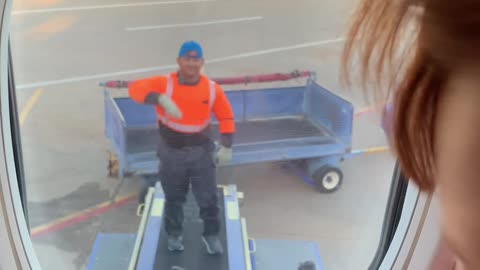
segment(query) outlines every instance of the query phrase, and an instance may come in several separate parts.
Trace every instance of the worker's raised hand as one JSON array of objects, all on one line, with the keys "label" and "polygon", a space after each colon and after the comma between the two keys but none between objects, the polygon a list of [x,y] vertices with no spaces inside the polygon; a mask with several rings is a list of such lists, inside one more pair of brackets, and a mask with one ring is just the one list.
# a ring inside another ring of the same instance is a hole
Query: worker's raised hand
[{"label": "worker's raised hand", "polygon": [[216,153],[215,157],[215,161],[217,165],[224,165],[228,163],[229,163],[232,158],[232,148],[228,148],[222,145],[221,145]]},{"label": "worker's raised hand", "polygon": [[168,116],[170,116],[176,119],[181,119],[182,117],[182,113],[175,103],[172,100],[172,99],[165,95],[160,95],[158,99],[158,104],[165,110],[165,114]]}]

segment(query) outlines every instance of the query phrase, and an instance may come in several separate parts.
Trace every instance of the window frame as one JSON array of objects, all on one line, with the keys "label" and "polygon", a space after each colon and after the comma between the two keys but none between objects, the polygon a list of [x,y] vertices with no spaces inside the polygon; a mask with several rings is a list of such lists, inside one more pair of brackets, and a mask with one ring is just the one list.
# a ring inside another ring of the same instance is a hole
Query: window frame
[{"label": "window frame", "polygon": [[396,162],[392,177],[388,200],[385,212],[382,229],[378,248],[372,261],[368,269],[371,270],[378,269],[382,263],[388,251],[397,230],[403,210],[407,193],[408,185],[408,181],[403,174],[399,166],[398,162]]},{"label": "window frame", "polygon": [[10,41],[9,40],[8,47],[8,61],[9,65],[8,68],[9,98],[9,102],[10,122],[12,126],[11,132],[14,158],[17,179],[21,202],[28,230],[30,231],[27,199],[27,194],[24,170],[23,158],[23,154],[21,142],[21,133],[18,110],[18,105],[15,90],[16,89],[14,80],[13,71],[14,70],[12,61]]},{"label": "window frame", "polygon": [[[12,3],[10,0],[0,0],[0,109],[0,216],[0,233],[3,237],[0,241],[0,269],[20,269],[25,270],[36,269],[40,269],[40,265],[35,255],[23,209],[22,202],[25,206],[26,199],[25,196],[21,197],[20,192],[25,195],[23,182],[19,185],[17,173],[21,173],[21,165],[16,164],[15,160],[19,160],[21,156],[14,154],[15,150],[13,142],[12,134],[18,135],[18,126],[15,126],[15,121],[16,115],[11,114],[10,110],[13,100],[9,97],[12,92],[13,75],[9,60],[9,25]],[[17,133],[12,133],[15,129]]]}]

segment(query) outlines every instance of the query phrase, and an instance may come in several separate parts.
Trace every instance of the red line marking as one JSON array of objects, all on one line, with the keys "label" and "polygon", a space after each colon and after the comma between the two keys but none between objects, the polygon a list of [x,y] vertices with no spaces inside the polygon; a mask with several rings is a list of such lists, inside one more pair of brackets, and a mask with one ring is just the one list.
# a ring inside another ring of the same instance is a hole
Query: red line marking
[{"label": "red line marking", "polygon": [[354,117],[358,117],[363,115],[366,114],[370,113],[375,112],[380,109],[380,108],[376,106],[373,106],[369,107],[363,108],[358,111],[354,113]]},{"label": "red line marking", "polygon": [[111,209],[117,208],[131,201],[135,197],[127,197],[110,204],[95,208],[78,215],[71,218],[58,223],[53,223],[52,225],[40,230],[33,232],[30,238],[34,239],[49,233],[55,232],[63,229],[69,226],[74,225],[87,220],[95,216],[97,216]]}]

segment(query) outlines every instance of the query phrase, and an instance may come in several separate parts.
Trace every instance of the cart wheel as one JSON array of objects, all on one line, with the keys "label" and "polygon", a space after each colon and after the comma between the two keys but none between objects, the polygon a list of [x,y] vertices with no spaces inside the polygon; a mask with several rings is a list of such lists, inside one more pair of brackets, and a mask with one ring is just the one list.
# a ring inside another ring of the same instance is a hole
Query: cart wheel
[{"label": "cart wheel", "polygon": [[339,168],[327,166],[325,166],[318,169],[314,172],[312,177],[316,187],[319,192],[326,193],[330,193],[334,192],[338,190],[342,183],[343,178],[343,174]]},{"label": "cart wheel", "polygon": [[109,154],[108,167],[107,166],[108,172],[108,176],[114,178],[118,178],[118,161],[114,155],[113,154]]}]

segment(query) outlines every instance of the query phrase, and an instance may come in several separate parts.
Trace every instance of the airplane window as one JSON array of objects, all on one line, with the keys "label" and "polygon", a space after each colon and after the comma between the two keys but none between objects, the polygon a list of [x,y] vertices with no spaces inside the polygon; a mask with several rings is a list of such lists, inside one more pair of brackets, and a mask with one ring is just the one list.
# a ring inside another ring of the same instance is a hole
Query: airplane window
[{"label": "airplane window", "polygon": [[380,119],[382,106],[369,104],[358,89],[344,89],[339,81],[340,56],[343,45],[346,20],[354,4],[350,1],[166,0],[139,1],[125,0],[83,1],[61,0],[14,0],[11,18],[11,44],[28,202],[28,216],[35,250],[43,269],[55,270],[98,269],[259,269],[368,269],[378,247],[395,161],[389,150]]}]

